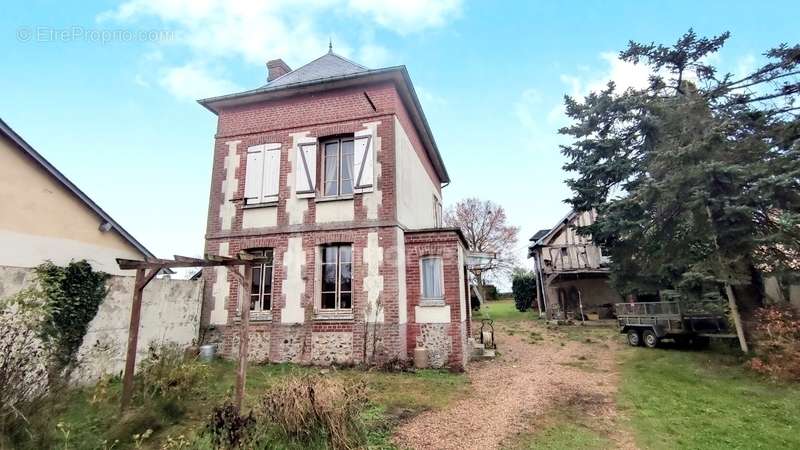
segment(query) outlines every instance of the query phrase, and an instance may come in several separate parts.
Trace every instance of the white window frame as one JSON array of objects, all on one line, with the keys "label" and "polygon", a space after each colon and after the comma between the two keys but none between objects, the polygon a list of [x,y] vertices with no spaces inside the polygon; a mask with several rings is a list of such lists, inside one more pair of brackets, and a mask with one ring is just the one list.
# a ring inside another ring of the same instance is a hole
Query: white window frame
[{"label": "white window frame", "polygon": [[[317,314],[324,316],[347,316],[343,318],[352,318],[354,297],[354,279],[353,274],[354,258],[354,249],[352,243],[337,243],[335,244],[327,244],[319,246],[318,253],[318,286],[315,305]],[[322,286],[324,271],[324,266],[333,263],[325,263],[323,257],[326,248],[337,248],[336,263],[336,274],[335,291],[323,291]],[[350,261],[345,263],[350,265],[350,291],[341,291],[341,268],[342,264],[340,248],[346,247],[350,249]],[[333,292],[335,297],[335,308],[323,308],[322,303],[322,298],[323,294]],[[341,293],[350,294],[350,308],[341,308]]]},{"label": "white window frame", "polygon": [[[274,268],[275,270],[274,248],[259,248],[247,250],[247,252],[256,256],[264,256],[267,251],[272,252],[272,263],[268,265],[264,264],[258,264],[253,266],[250,270],[260,269],[260,281],[261,291],[258,293],[253,293],[251,288],[250,316],[251,320],[272,320],[272,308],[274,305]],[[264,293],[265,269],[268,266],[270,267],[270,288],[268,293]],[[239,303],[237,307],[236,316],[237,320],[241,320],[242,292],[241,284],[240,286]],[[270,304],[270,308],[266,309],[263,308],[264,295],[269,295]]]},{"label": "white window frame", "polygon": [[[420,294],[421,304],[433,304],[440,305],[445,303],[444,269],[444,260],[442,256],[436,255],[421,256],[419,263],[420,283]],[[439,285],[441,296],[437,297],[426,297],[425,294],[426,290],[425,273],[424,269],[425,265],[425,261],[429,260],[435,260],[439,261]]]},{"label": "white window frame", "polygon": [[[321,188],[320,193],[323,198],[352,197],[354,193],[356,180],[358,176],[355,172],[355,139],[352,135],[343,137],[327,139],[320,141],[319,149],[321,165]],[[350,192],[342,192],[342,142],[348,142],[352,143],[353,150],[352,159],[353,164],[350,171],[351,175],[351,188]],[[337,143],[336,162],[336,193],[332,194],[327,193],[327,144]]]},{"label": "white window frame", "polygon": [[[277,205],[280,193],[280,168],[282,155],[281,154],[281,144],[277,143],[269,143],[248,147],[247,151],[248,159],[251,154],[261,154],[261,166],[259,170],[260,175],[256,182],[259,183],[257,198],[247,198],[246,191],[243,203],[245,207],[272,206]],[[271,173],[268,171],[269,167],[267,163],[268,158],[277,153],[277,173]],[[245,191],[247,190],[248,174],[248,170],[255,170],[255,168],[248,167],[249,163],[246,158],[245,169]],[[277,192],[271,195],[266,195],[267,189],[277,188]],[[272,181],[276,185],[272,186],[267,186],[268,181]],[[269,177],[274,176],[274,181]]]},{"label": "white window frame", "polygon": [[440,229],[443,225],[443,217],[442,206],[441,202],[438,197],[437,198],[434,194],[433,198],[434,216],[435,227]]}]

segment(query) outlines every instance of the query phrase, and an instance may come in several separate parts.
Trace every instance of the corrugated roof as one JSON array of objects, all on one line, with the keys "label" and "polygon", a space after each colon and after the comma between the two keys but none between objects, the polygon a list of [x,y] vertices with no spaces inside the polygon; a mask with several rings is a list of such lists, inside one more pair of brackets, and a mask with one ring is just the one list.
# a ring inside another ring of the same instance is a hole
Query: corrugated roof
[{"label": "corrugated roof", "polygon": [[307,82],[346,75],[350,75],[368,71],[367,68],[345,58],[332,52],[330,52],[301,67],[283,75],[267,83],[263,88],[271,88],[299,83]]},{"label": "corrugated roof", "polygon": [[[107,213],[40,154],[7,124],[0,117],[0,133],[6,136],[30,157],[41,166],[66,188],[79,199],[105,222],[106,222],[134,247],[142,253],[145,257],[156,258],[153,254],[132,236]],[[175,273],[169,269],[164,269],[164,273]]]}]

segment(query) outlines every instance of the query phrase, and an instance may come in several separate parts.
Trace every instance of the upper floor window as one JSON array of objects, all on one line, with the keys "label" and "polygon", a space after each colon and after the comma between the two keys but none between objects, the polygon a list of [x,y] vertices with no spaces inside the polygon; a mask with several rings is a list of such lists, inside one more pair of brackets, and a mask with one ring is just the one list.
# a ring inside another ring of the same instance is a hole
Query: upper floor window
[{"label": "upper floor window", "polygon": [[294,173],[294,191],[297,198],[331,197],[350,196],[355,193],[366,193],[374,190],[374,178],[375,156],[373,148],[373,135],[360,131],[354,135],[319,140],[319,145],[315,142],[301,142],[295,148],[291,166]]},{"label": "upper floor window", "polygon": [[247,251],[255,256],[267,257],[268,261],[262,264],[254,265],[252,269],[251,300],[250,307],[251,311],[260,312],[266,312],[271,311],[271,307],[273,278],[273,249],[260,249]]},{"label": "upper floor window", "polygon": [[423,300],[441,300],[444,298],[443,291],[443,269],[442,258],[438,256],[430,256],[421,258],[422,286],[422,296]]},{"label": "upper floor window", "polygon": [[350,137],[324,141],[322,144],[323,154],[323,196],[336,196],[349,195],[353,193],[354,175],[354,139]]},{"label": "upper floor window", "polygon": [[321,267],[322,273],[320,306],[322,310],[348,310],[352,308],[352,245],[326,245],[321,248]]},{"label": "upper floor window", "polygon": [[280,159],[280,144],[263,144],[249,147],[247,151],[244,200],[246,205],[269,203],[277,202],[279,189]]}]

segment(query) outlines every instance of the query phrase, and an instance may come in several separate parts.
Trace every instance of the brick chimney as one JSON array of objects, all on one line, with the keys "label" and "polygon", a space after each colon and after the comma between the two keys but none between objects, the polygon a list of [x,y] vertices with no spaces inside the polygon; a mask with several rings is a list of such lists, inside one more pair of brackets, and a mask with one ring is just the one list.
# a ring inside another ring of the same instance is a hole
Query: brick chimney
[{"label": "brick chimney", "polygon": [[281,59],[267,61],[268,75],[267,81],[269,82],[291,71],[291,68]]}]

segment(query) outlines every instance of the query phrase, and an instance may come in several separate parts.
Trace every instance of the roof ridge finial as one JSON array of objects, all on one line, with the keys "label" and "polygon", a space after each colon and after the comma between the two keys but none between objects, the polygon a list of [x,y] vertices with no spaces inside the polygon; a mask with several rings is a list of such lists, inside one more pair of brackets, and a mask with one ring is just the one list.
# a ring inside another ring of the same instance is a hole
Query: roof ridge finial
[{"label": "roof ridge finial", "polygon": [[333,53],[332,46],[332,39],[333,38],[329,37],[329,48],[328,53],[331,54]]}]

